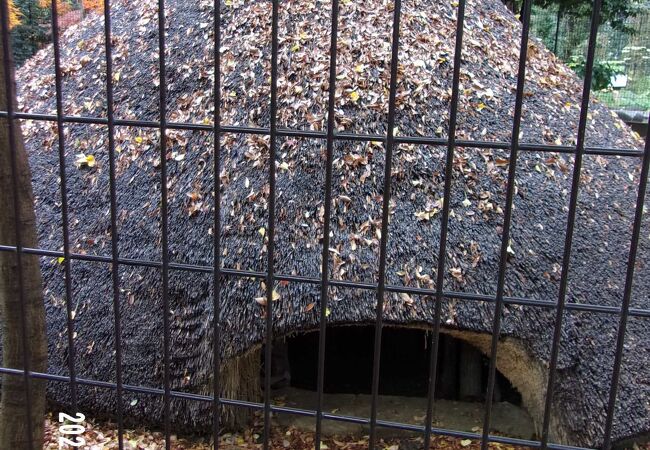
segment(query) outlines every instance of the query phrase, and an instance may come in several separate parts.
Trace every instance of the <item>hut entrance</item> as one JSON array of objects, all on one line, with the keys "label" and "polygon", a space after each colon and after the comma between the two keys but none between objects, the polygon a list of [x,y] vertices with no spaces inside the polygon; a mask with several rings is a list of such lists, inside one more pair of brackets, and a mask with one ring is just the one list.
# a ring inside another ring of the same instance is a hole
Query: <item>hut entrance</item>
[{"label": "hut entrance", "polygon": [[[427,397],[428,389],[430,348],[428,344],[429,336],[425,330],[406,328],[384,327],[381,356],[380,395],[412,397]],[[324,392],[331,394],[370,394],[372,382],[374,328],[370,326],[339,326],[328,327],[327,334]],[[452,336],[441,334],[437,380],[436,398],[449,400],[484,401],[487,381],[488,359],[474,347]],[[318,332],[308,332],[289,337],[279,344],[274,358],[275,370],[274,380],[279,387],[289,385],[294,388],[315,391],[317,387],[318,345]],[[517,406],[521,405],[521,396],[504,376],[498,372],[495,390],[495,401],[506,401]]]},{"label": "hut entrance", "polygon": [[[378,413],[383,420],[405,423],[422,420],[426,414],[429,377],[430,337],[426,331],[412,328],[384,327],[382,342]],[[488,359],[477,349],[463,340],[447,334],[441,334],[437,377],[436,404],[434,422],[456,430],[473,431],[482,426],[488,367]],[[370,412],[373,364],[374,326],[329,326],[327,332],[323,408],[329,411],[335,410],[340,414],[366,418]],[[274,342],[272,374],[273,399],[285,406],[315,410],[317,403],[318,331],[293,335]],[[502,374],[497,373],[491,425],[492,432],[524,439],[530,439],[535,433],[533,421],[522,405],[522,397]],[[366,425],[327,421],[322,432],[333,435],[364,435],[369,433]],[[314,425],[313,418],[281,413],[276,419],[285,426],[311,431]],[[387,438],[398,436],[397,430],[383,430]]]}]

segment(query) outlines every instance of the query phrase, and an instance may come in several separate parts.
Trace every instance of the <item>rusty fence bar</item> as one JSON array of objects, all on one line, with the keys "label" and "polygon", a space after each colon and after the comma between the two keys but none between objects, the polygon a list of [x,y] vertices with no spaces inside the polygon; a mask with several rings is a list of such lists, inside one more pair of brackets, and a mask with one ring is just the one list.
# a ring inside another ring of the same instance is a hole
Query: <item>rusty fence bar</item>
[{"label": "rusty fence bar", "polygon": [[114,329],[116,376],[116,414],[118,429],[118,450],[124,449],[123,398],[122,350],[120,305],[119,254],[119,238],[117,220],[117,206],[116,169],[115,162],[116,155],[115,146],[115,131],[113,77],[112,60],[112,45],[110,0],[104,0],[104,37],[105,41],[106,73],[107,114],[108,126],[109,177],[111,234],[111,270],[113,294]]},{"label": "rusty fence bar", "polygon": [[542,450],[547,447],[549,435],[550,418],[554,392],[554,386],[561,336],[562,324],[568,285],[569,268],[571,257],[573,234],[578,201],[578,195],[584,150],[586,129],[588,116],[589,102],[595,55],[596,41],[600,17],[600,11],[602,4],[602,0],[595,0],[592,13],[584,83],[583,87],[577,141],[577,151],[574,164],[567,224],[564,247],[560,285],[550,362],[548,382],[546,393],[542,430]]},{"label": "rusty fence bar", "polygon": [[266,295],[265,340],[264,368],[265,372],[264,385],[264,427],[263,446],[264,450],[270,450],[271,414],[271,387],[273,320],[274,281],[275,263],[274,259],[275,239],[275,211],[276,189],[276,166],[277,116],[278,102],[277,98],[278,80],[278,26],[279,0],[272,0],[271,64],[271,96],[270,100],[269,161],[268,173],[269,187],[267,249]]},{"label": "rusty fence bar", "polygon": [[442,310],[444,278],[444,270],[446,259],[447,238],[450,212],[450,202],[454,152],[456,143],[456,129],[460,87],[460,72],[462,60],[462,43],[464,28],[466,0],[460,0],[458,8],[455,43],[454,64],[452,83],[452,94],[450,108],[449,133],[445,166],[445,175],[440,237],[437,266],[434,323],[434,328],[429,341],[431,352],[429,364],[429,381],[427,407],[425,418],[425,425],[424,448],[429,449],[431,440],[431,424],[433,420],[437,365],[439,347],[440,325]]},{"label": "rusty fence bar", "polygon": [[[621,309],[614,306],[568,302],[565,306],[567,310],[581,311],[608,314],[620,315]],[[447,290],[443,290],[443,298],[483,302],[495,302],[495,296],[490,295]],[[555,302],[512,296],[504,296],[504,304],[511,305],[532,306],[546,308],[555,308]],[[436,296],[436,289],[411,287],[407,286],[387,284],[385,288],[387,292],[432,296]],[[244,278],[265,279],[266,272],[235,269],[222,267],[220,271],[224,276]],[[342,280],[338,279],[329,279],[328,284],[336,287],[367,290],[373,290],[377,289],[377,284]],[[169,262],[169,269],[192,272],[213,273],[213,266]],[[274,281],[281,281],[314,284],[320,284],[320,278],[279,273],[274,276]],[[160,268],[162,262],[130,258],[118,258],[117,261],[120,265],[140,267]],[[73,260],[101,262],[111,262],[113,258],[106,256],[71,253],[69,257]],[[64,252],[60,251],[23,247],[21,253],[52,257],[62,257]],[[650,309],[642,308],[629,308],[629,315],[633,317],[641,317],[650,318]],[[0,251],[7,252],[16,252],[18,247],[9,245],[0,245]]]},{"label": "rusty fence bar", "polygon": [[171,450],[171,406],[170,355],[170,345],[171,339],[169,317],[170,313],[169,292],[169,256],[168,233],[168,197],[167,174],[167,149],[166,134],[167,126],[166,122],[167,110],[166,52],[165,31],[165,13],[164,0],[158,0],[158,46],[159,68],[159,126],[160,142],[161,217],[162,285],[163,326],[164,330],[163,342],[164,372],[164,393],[163,397],[164,409],[164,423],[165,445],[166,450]]},{"label": "rusty fence bar", "polygon": [[611,439],[612,427],[614,418],[618,385],[621,369],[627,323],[630,316],[630,306],[632,294],[632,290],[638,245],[645,205],[645,197],[647,189],[650,164],[650,133],[646,137],[644,155],[640,177],[632,236],[628,258],[623,301],[618,328],[615,358],[609,395],[605,428],[605,437],[603,447],[608,450],[611,448]]},{"label": "rusty fence bar", "polygon": [[392,167],[392,158],[394,146],[396,102],[398,59],[399,47],[399,32],[401,8],[401,0],[395,0],[393,16],[390,71],[388,117],[385,145],[384,177],[383,184],[382,214],[380,244],[380,252],[376,309],[373,361],[372,390],[369,445],[371,449],[376,448],[377,432],[376,433],[379,387],[381,346],[382,340],[383,314],[386,279],[388,233],[390,210]]},{"label": "rusty fence bar", "polygon": [[214,394],[213,407],[213,435],[214,449],[217,450],[219,446],[219,437],[220,423],[219,419],[220,407],[219,395],[221,391],[220,376],[220,351],[221,347],[220,336],[220,317],[221,309],[220,304],[221,282],[221,245],[220,240],[221,236],[221,183],[220,179],[221,167],[220,163],[221,151],[221,113],[220,109],[221,101],[221,57],[220,53],[221,41],[221,0],[214,0],[213,4],[214,60],[214,162],[213,170],[214,174],[214,193],[215,203],[213,253],[214,257],[213,266],[213,390]]},{"label": "rusty fence bar", "polygon": [[[519,150],[529,152],[546,152],[568,154],[576,154],[576,146],[549,144],[528,143],[524,142],[519,145]],[[597,146],[584,147],[584,153],[592,155],[643,157],[643,152],[635,149],[617,148]],[[398,144],[447,145],[449,139],[431,136],[418,136],[400,135],[394,137],[394,142]],[[456,147],[495,149],[509,150],[511,143],[502,141],[492,141],[466,140],[456,139]],[[333,140],[352,141],[377,142],[386,143],[386,135],[381,135],[358,133],[336,132]],[[277,127],[277,136],[289,136],[327,140],[327,133],[321,131],[305,130]],[[269,128],[261,127],[226,125],[222,124],[220,128],[222,133],[269,135]],[[209,132],[214,130],[214,126],[200,123],[173,122],[165,123],[168,130],[205,131]],[[107,119],[99,117],[77,116],[64,115],[63,123],[107,125]],[[160,128],[160,123],[156,121],[125,119],[115,119],[114,124],[118,126],[149,128]],[[57,116],[50,114],[14,112],[13,117],[22,120],[57,121]],[[7,111],[0,111],[0,117],[4,118],[8,117]]]},{"label": "rusty fence bar", "polygon": [[324,215],[321,272],[320,311],[317,380],[317,406],[315,440],[315,448],[320,449],[322,430],[324,392],[325,351],[326,347],[326,331],[329,282],[329,259],[331,208],[332,198],[332,180],[335,128],[336,69],[337,65],[337,48],[339,0],[332,0],[330,50],[329,85],[327,128]]},{"label": "rusty fence bar", "polygon": [[60,186],[61,198],[62,234],[63,240],[65,291],[66,319],[68,346],[68,368],[70,375],[70,392],[72,409],[76,410],[77,396],[75,361],[74,329],[72,312],[73,308],[71,261],[69,257],[70,249],[68,214],[67,185],[65,149],[65,133],[63,119],[63,101],[59,31],[58,21],[57,1],[53,0],[51,5],[53,51],[55,71],[56,111]]}]

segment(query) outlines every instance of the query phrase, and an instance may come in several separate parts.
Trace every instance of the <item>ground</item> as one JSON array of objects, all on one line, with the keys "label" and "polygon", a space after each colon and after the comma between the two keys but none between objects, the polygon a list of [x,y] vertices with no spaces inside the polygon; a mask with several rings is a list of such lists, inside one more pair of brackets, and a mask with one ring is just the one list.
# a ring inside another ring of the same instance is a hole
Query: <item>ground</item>
[{"label": "ground", "polygon": [[[87,444],[80,450],[101,450],[118,449],[116,423],[105,422],[87,419],[85,423],[86,431],[83,436]],[[310,450],[314,447],[314,433],[299,431],[295,428],[273,427],[272,449]],[[262,449],[262,418],[258,417],[255,426],[240,434],[227,433],[221,436],[219,448],[226,450],[241,449]],[[124,430],[124,450],[153,450],[164,449],[164,433],[141,428]],[[431,449],[464,450],[479,450],[480,440],[461,439],[439,436],[432,436]],[[363,450],[368,448],[368,436],[361,437],[325,438],[320,449]],[[198,436],[181,438],[172,434],[172,450],[208,450],[213,448],[211,438]],[[413,437],[386,441],[380,440],[379,445],[381,450],[414,450],[421,449],[423,437]],[[46,421],[44,449],[59,449],[58,438],[59,438],[58,423],[53,415],[49,414]],[[491,442],[489,448],[493,450],[528,450],[530,447],[508,445]],[[650,450],[650,442],[640,445],[634,444],[628,448],[632,450]]]},{"label": "ground", "polygon": [[[90,420],[85,421],[86,431],[83,436],[87,445],[79,448],[83,450],[100,450],[117,449],[117,426],[113,423]],[[298,431],[294,428],[273,428],[272,449],[308,450],[314,448],[314,433]],[[164,449],[164,432],[142,429],[126,430],[124,436],[124,449],[129,450],[149,450]],[[227,433],[221,436],[219,448],[227,450],[232,449],[262,449],[262,417],[253,428],[240,434]],[[360,437],[325,438],[320,449],[362,450],[368,448],[368,436]],[[480,448],[480,442],[476,440],[465,440],[439,436],[433,436],[431,448],[474,450]],[[211,438],[193,437],[181,438],[172,434],[172,450],[207,450],[212,448]],[[422,436],[397,440],[379,441],[380,448],[384,450],[415,450],[421,448],[423,440]],[[59,449],[58,439],[60,435],[58,431],[59,424],[53,416],[49,415],[46,421],[46,429],[44,449]],[[530,447],[516,447],[492,442],[489,448],[504,450],[524,450]]]}]

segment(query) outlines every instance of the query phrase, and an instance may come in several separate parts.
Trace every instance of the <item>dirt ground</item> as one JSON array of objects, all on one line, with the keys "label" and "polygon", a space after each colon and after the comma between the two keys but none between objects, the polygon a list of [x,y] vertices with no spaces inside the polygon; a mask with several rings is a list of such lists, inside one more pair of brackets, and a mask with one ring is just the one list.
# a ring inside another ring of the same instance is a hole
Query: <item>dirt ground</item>
[{"label": "dirt ground", "polygon": [[[476,432],[481,429],[484,416],[484,402],[457,401],[437,399],[434,406],[434,427],[470,432]],[[522,439],[533,439],[535,432],[533,421],[526,410],[506,402],[494,402],[492,412],[491,433]],[[381,395],[378,400],[378,418],[394,422],[413,424],[422,424],[426,416],[427,400],[421,397],[391,396]],[[362,394],[324,394],[324,406],[327,411],[335,410],[337,414],[360,417],[370,417],[371,396]],[[315,392],[291,387],[282,389],[274,392],[274,403],[296,408],[316,409],[317,399]],[[369,434],[369,427],[354,423],[335,421],[324,421],[323,426],[323,433],[328,436],[342,436],[346,435],[361,436]],[[304,431],[312,431],[314,427],[314,418],[292,415],[279,415],[276,420],[281,427],[294,428]],[[378,435],[385,438],[411,436],[409,432],[384,428],[378,428]]]}]

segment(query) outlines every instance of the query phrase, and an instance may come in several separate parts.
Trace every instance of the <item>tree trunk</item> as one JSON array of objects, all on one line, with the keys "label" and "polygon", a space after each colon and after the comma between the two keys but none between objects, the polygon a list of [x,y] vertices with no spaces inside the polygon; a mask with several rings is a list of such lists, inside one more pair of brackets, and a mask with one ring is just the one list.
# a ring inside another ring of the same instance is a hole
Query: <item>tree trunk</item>
[{"label": "tree trunk", "polygon": [[[23,296],[19,291],[19,274],[16,253],[0,252],[0,314],[2,330],[2,366],[7,368],[24,369],[23,360],[26,352],[29,370],[43,372],[47,370],[47,350],[45,330],[45,312],[43,300],[42,283],[38,256],[22,254]],[[16,245],[16,213],[13,202],[17,193],[19,209],[19,224],[21,236],[21,245],[27,247],[37,247],[37,237],[30,169],[19,124],[14,122],[15,142],[14,146],[17,169],[17,192],[14,192],[8,122],[4,117],[0,122],[0,243],[7,245]],[[27,418],[25,379],[21,376],[3,375],[0,404],[0,449],[25,450],[30,449],[28,430],[31,423],[33,450],[43,448],[43,429],[45,409],[45,380],[29,379],[30,393],[31,418]],[[10,48],[5,49],[0,38],[0,58],[6,50],[11,62],[8,67],[0,63],[0,110],[7,111],[8,103],[6,88],[7,76],[13,84],[13,60]],[[22,330],[22,311],[26,312],[27,330]],[[26,337],[26,344],[23,339],[23,333]],[[11,101],[15,106],[15,98]]]}]

